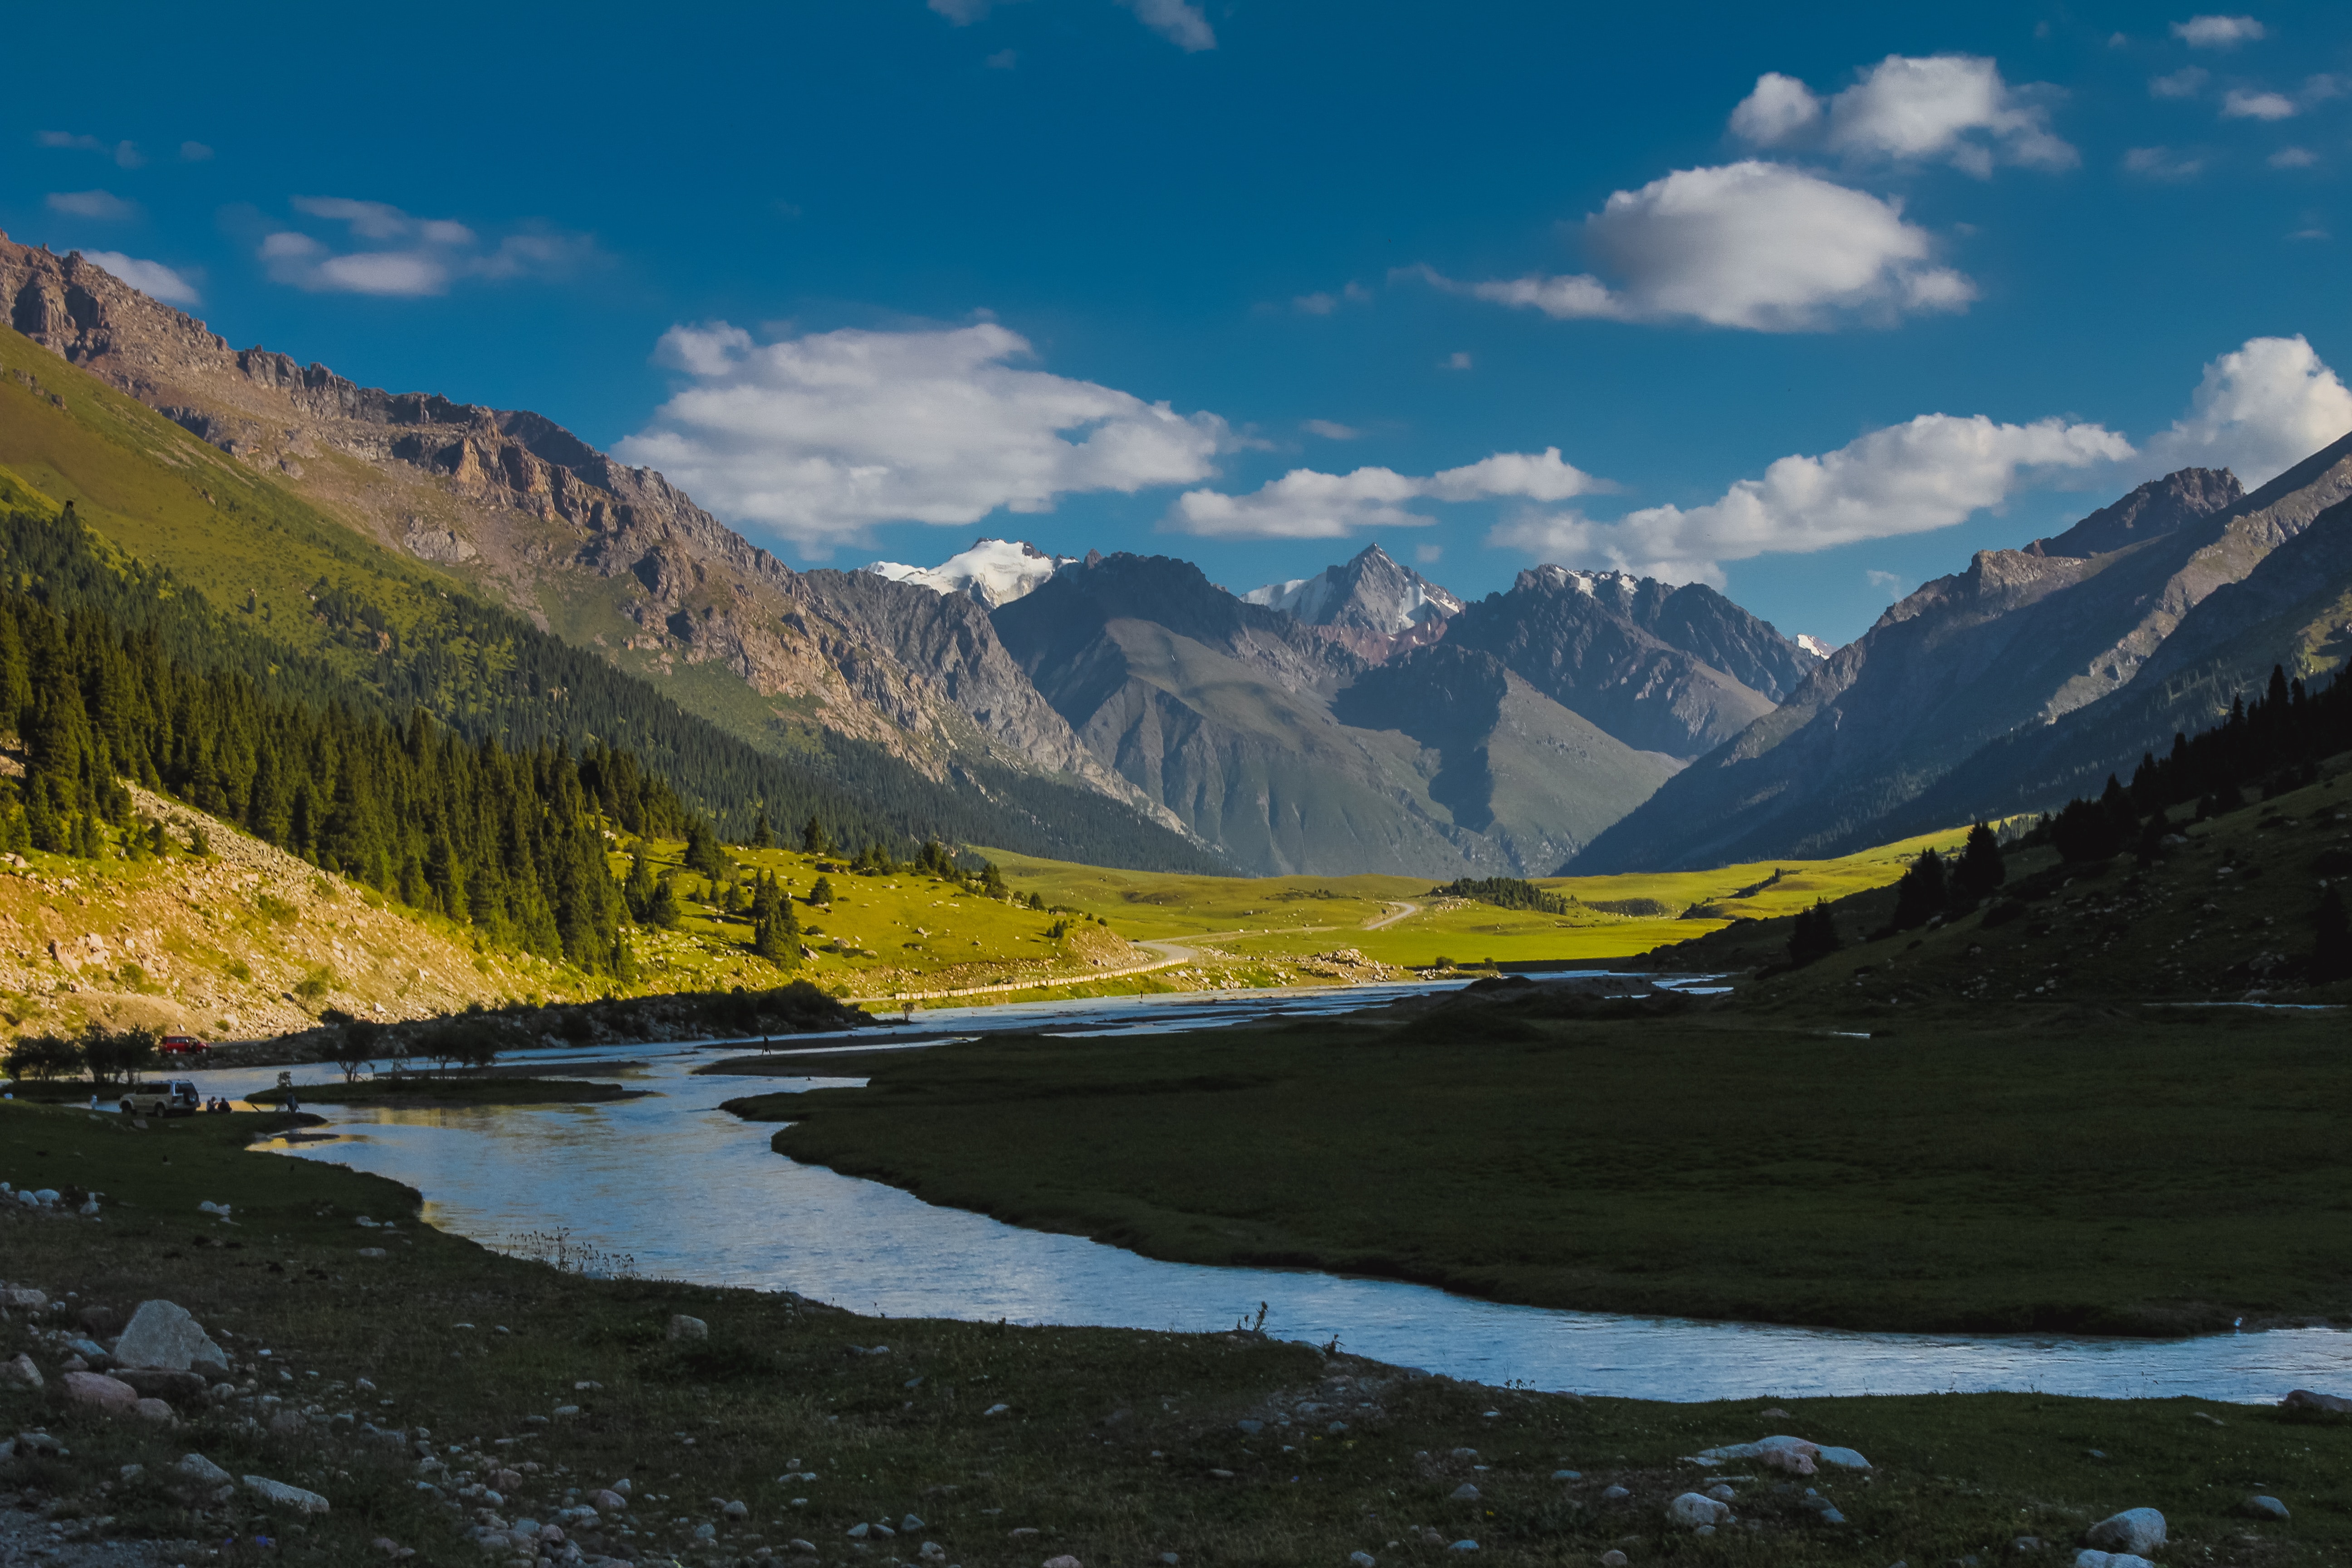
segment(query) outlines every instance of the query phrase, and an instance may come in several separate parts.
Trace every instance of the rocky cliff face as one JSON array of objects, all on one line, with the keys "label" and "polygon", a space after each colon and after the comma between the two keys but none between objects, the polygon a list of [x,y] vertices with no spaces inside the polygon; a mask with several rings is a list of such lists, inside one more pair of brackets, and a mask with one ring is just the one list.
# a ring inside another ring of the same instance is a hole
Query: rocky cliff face
[{"label": "rocky cliff face", "polygon": [[1103,767],[1006,657],[981,605],[880,580],[851,586],[837,574],[796,574],[720,523],[656,472],[616,462],[541,415],[456,403],[434,394],[383,392],[259,347],[236,351],[200,321],[151,300],[82,258],[16,245],[0,236],[0,300],[14,328],[257,468],[269,471],[361,532],[436,565],[547,628],[666,687],[680,703],[762,744],[805,722],[883,745],[938,779],[962,755],[978,754],[1018,770],[1059,774],[1135,805],[1137,793]]},{"label": "rocky cliff face", "polygon": [[2172,641],[2216,590],[2241,580],[2352,490],[2352,437],[2246,496],[2230,474],[2189,469],[2153,481],[2060,535],[2021,551],[1979,552],[1967,572],[1930,583],[1892,608],[1865,637],[1840,650],[1781,708],[1685,773],[1578,858],[1578,870],[1836,851],[1967,817],[2042,805],[2057,777],[2118,742],[2092,741],[2098,724],[2130,706],[2133,759],[2141,730],[2185,715],[2181,703],[2147,700],[2168,668],[2197,660],[2204,632]]}]

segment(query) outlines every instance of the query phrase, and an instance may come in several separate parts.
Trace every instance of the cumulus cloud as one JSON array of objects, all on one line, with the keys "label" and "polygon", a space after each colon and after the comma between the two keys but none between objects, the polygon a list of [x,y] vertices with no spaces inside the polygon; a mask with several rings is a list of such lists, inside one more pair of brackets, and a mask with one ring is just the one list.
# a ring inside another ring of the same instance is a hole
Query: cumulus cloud
[{"label": "cumulus cloud", "polygon": [[1213,49],[1217,46],[1214,35],[1199,6],[1189,0],[1114,0],[1118,4],[1133,13],[1143,24],[1189,53]]},{"label": "cumulus cloud", "polygon": [[656,468],[730,521],[759,524],[814,552],[862,538],[872,524],[900,521],[966,526],[1002,507],[1021,514],[1049,511],[1064,494],[1195,483],[1213,476],[1215,455],[1236,443],[1223,420],[1210,413],[1183,415],[1118,390],[1017,365],[1033,352],[1024,338],[994,322],[958,329],[898,331],[845,330],[760,344],[743,330],[723,323],[674,327],[661,338],[656,359],[688,379],[646,427],[615,447],[627,461]]},{"label": "cumulus cloud", "polygon": [[37,134],[37,144],[47,148],[95,151],[106,153],[121,168],[131,169],[142,166],[146,161],[134,143],[128,140],[109,143],[89,134],[45,131]]},{"label": "cumulus cloud", "polygon": [[1403,475],[1384,467],[1365,467],[1342,475],[1297,468],[1246,495],[1196,489],[1180,496],[1169,514],[1168,526],[1179,531],[1207,537],[1271,539],[1338,538],[1365,529],[1426,526],[1435,520],[1408,508],[1415,500],[1457,502],[1498,499],[1554,502],[1612,488],[1606,482],[1565,463],[1555,447],[1539,454],[1497,453],[1478,462],[1423,477]]},{"label": "cumulus cloud", "polygon": [[2167,75],[2151,78],[2147,85],[2151,96],[2162,99],[2190,99],[2198,96],[2210,75],[2204,68],[2190,66]]},{"label": "cumulus cloud", "polygon": [[84,260],[94,263],[123,282],[157,300],[176,305],[192,306],[201,303],[198,291],[182,273],[161,263],[109,251],[82,252]]},{"label": "cumulus cloud", "polygon": [[101,189],[79,192],[50,193],[46,198],[46,205],[53,211],[70,216],[92,219],[111,221],[128,219],[136,216],[139,210],[137,205]]},{"label": "cumulus cloud", "polygon": [[518,232],[488,247],[472,227],[451,219],[419,219],[389,204],[340,197],[296,197],[290,204],[299,213],[343,226],[349,241],[364,242],[355,248],[341,249],[299,229],[279,229],[265,235],[257,252],[271,279],[314,292],[344,292],[404,299],[442,294],[461,279],[500,280],[561,276],[593,259],[596,250],[587,237],[536,231]]},{"label": "cumulus cloud", "polygon": [[2186,21],[2170,24],[2172,35],[2193,47],[2231,48],[2241,43],[2260,40],[2267,36],[2265,26],[2252,16],[2200,15]]},{"label": "cumulus cloud", "polygon": [[1303,422],[1302,428],[1308,433],[1329,440],[1348,440],[1357,438],[1361,433],[1355,428],[1340,423],[1321,419],[1309,419]]},{"label": "cumulus cloud", "polygon": [[2318,162],[2317,156],[2312,150],[2300,146],[2286,146],[2272,153],[2266,161],[2270,166],[2276,168],[2299,168],[2312,166]]},{"label": "cumulus cloud", "polygon": [[2288,338],[2255,338],[2206,365],[2188,414],[2147,444],[2147,470],[2158,474],[2185,466],[2229,467],[2249,489],[2262,484],[2352,430],[2352,394],[2300,334]]},{"label": "cumulus cloud", "polygon": [[1999,504],[2022,486],[2059,471],[2091,469],[2130,458],[2134,450],[2125,437],[2096,425],[2046,419],[2024,426],[1937,414],[1876,431],[1825,456],[1790,456],[1771,464],[1761,478],[1738,481],[1714,502],[1687,509],[1668,505],[1642,509],[1611,523],[1595,521],[1576,512],[1524,515],[1497,525],[1489,541],[1565,564],[1622,569],[1673,581],[1724,582],[1720,563],[1770,552],[1808,552],[1858,541],[1928,531],[1951,525],[1983,509]]},{"label": "cumulus cloud", "polygon": [[1604,268],[1623,279],[1616,288],[1588,275],[1455,283],[1424,268],[1420,273],[1439,287],[1561,319],[1583,317],[1633,321],[1691,320],[1758,331],[1820,330],[1855,311],[1889,317],[1909,312],[1961,310],[1977,294],[1968,278],[1934,261],[1934,241],[1926,230],[1904,221],[1899,205],[1779,163],[1750,160],[1726,166],[1677,171],[1636,191],[1616,193],[1583,225],[1587,246]]},{"label": "cumulus cloud", "polygon": [[2225,96],[2221,110],[2222,117],[2277,121],[2294,116],[2299,110],[2294,100],[2279,92],[2231,89]]},{"label": "cumulus cloud", "polygon": [[1801,79],[1768,72],[1730,115],[1732,133],[1755,146],[1818,147],[1850,157],[1906,162],[1946,162],[1980,177],[1989,176],[1997,163],[2047,168],[2069,167],[2079,161],[2075,149],[2049,131],[2047,108],[2003,80],[1994,59],[1953,54],[1916,58],[1890,55],[1824,104]]}]

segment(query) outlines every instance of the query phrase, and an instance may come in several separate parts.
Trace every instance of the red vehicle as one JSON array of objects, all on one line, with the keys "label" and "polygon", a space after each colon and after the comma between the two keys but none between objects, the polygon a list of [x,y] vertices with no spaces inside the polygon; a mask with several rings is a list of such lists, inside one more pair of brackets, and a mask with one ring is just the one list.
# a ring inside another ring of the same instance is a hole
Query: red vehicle
[{"label": "red vehicle", "polygon": [[186,1034],[171,1034],[163,1038],[160,1047],[162,1053],[170,1057],[200,1057],[208,1053],[211,1047],[208,1043],[200,1037]]}]

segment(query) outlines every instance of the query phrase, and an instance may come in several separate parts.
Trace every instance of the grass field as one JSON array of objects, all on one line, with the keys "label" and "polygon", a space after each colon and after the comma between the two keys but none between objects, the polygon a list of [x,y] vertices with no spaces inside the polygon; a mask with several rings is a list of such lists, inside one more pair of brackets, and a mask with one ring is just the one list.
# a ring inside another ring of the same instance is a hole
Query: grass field
[{"label": "grass field", "polygon": [[1912,1022],[1862,1039],[1730,1009],[1618,1018],[1530,987],[1389,1016],[1130,1039],[1004,1037],[834,1063],[827,1071],[871,1073],[870,1088],[759,1097],[740,1110],[793,1123],[775,1137],[779,1152],[1034,1228],[1070,1231],[1177,1261],[1317,1268],[1405,1279],[1535,1305],[1885,1330],[2063,1331],[2162,1335],[2307,1314],[2352,1321],[2352,1153],[2336,1127],[2352,1089],[2340,1018],[2250,1012],[2187,1016],[2091,1008],[2015,1010],[2001,1023]]},{"label": "grass field", "polygon": [[[1432,900],[1426,879],[1379,876],[1241,879],[1136,872],[1055,862],[986,849],[1013,888],[1099,913],[1129,938],[1217,937],[1216,949],[1237,955],[1276,960],[1348,947],[1391,965],[1427,966],[1444,957],[1458,963],[1602,960],[1630,956],[1717,930],[1735,920],[1790,914],[1814,901],[1891,884],[1923,847],[1952,848],[1966,836],[1964,828],[1893,843],[1831,860],[1743,864],[1709,870],[1538,879],[1538,886],[1574,898],[1585,907],[1562,917],[1505,910],[1465,900]],[[1644,904],[1664,912],[1655,915],[1622,914],[1599,906]],[[1373,931],[1366,927],[1397,913],[1403,903],[1417,910]]]},{"label": "grass field", "polygon": [[[617,1517],[567,1526],[574,1537],[647,1563],[880,1562],[845,1539],[853,1523],[922,1518],[884,1547],[908,1556],[927,1539],[971,1568],[1027,1568],[1061,1552],[1087,1563],[1335,1564],[1363,1550],[1385,1565],[1459,1561],[1444,1543],[1475,1539],[1479,1561],[1561,1568],[1621,1545],[1633,1562],[1836,1568],[2006,1558],[2019,1534],[2071,1543],[2087,1523],[2126,1507],[2158,1507],[2170,1524],[2169,1561],[2295,1568],[2336,1562],[2352,1546],[2352,1424],[2201,1402],[1965,1396],[1829,1400],[1660,1405],[1476,1387],[1253,1338],[863,1319],[778,1296],[580,1275],[497,1255],[416,1223],[414,1193],[338,1167],[238,1152],[259,1115],[132,1127],[72,1111],[0,1104],[0,1179],[106,1193],[100,1222],[0,1207],[0,1254],[9,1283],[118,1310],[162,1296],[190,1308],[229,1352],[243,1386],[319,1414],[274,1432],[240,1405],[183,1408],[176,1427],[87,1415],[63,1400],[58,1347],[30,1331],[72,1316],[9,1312],[0,1352],[27,1352],[47,1380],[41,1392],[0,1383],[0,1430],[44,1426],[70,1451],[0,1460],[6,1491],[73,1534],[184,1542],[170,1561],[341,1565],[381,1559],[381,1537],[435,1564],[486,1561],[464,1532],[478,1508],[545,1521],[572,1495],[630,1478],[632,1505]],[[1703,1541],[1665,1522],[1666,1500],[1708,1479],[1676,1457],[1780,1429],[1861,1449],[1877,1468],[1775,1489],[1770,1478],[1733,1482],[1742,1526]],[[218,1503],[170,1468],[187,1452],[324,1494],[332,1510],[305,1519],[270,1513],[243,1490]],[[2252,1524],[2235,1510],[2257,1485],[2288,1501],[2292,1522]],[[1825,1527],[1798,1503],[1801,1485],[1816,1486],[1849,1521]],[[673,1312],[704,1320],[707,1340],[666,1339]],[[232,1205],[232,1226],[196,1215],[199,1197]],[[398,1444],[356,1433],[360,1417],[406,1435]],[[414,1446],[426,1429],[437,1469],[420,1470]],[[488,1481],[501,1499],[456,1495]]]}]

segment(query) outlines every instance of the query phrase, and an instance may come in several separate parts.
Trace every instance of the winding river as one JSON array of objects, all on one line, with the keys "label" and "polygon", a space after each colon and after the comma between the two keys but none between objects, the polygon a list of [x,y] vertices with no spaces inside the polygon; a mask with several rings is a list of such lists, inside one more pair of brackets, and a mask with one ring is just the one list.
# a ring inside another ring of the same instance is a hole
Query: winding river
[{"label": "winding river", "polygon": [[[642,1275],[795,1292],[867,1314],[1195,1331],[1227,1328],[1265,1305],[1268,1332],[1481,1383],[1676,1401],[2004,1390],[2110,1397],[2189,1395],[2243,1403],[2273,1402],[2294,1386],[2352,1393],[2352,1335],[2324,1330],[2285,1330],[2176,1341],[1862,1333],[1578,1312],[1496,1304],[1412,1284],[1299,1271],[1215,1268],[1159,1261],[1080,1237],[1025,1231],[972,1213],[934,1206],[891,1187],[790,1162],[770,1152],[771,1126],[743,1123],[717,1107],[737,1094],[859,1082],[825,1077],[769,1080],[692,1076],[694,1067],[744,1047],[701,1043],[598,1053],[534,1053],[549,1059],[604,1061],[597,1075],[652,1091],[644,1098],[599,1105],[436,1110],[321,1107],[331,1138],[272,1148],[383,1174],[422,1191],[430,1224],[510,1249],[531,1233],[565,1232],[571,1242],[629,1259]],[[1074,1035],[1129,1034],[1368,1005],[1408,987],[1310,994],[1209,994],[935,1011],[921,1015],[922,1034],[1040,1027]],[[207,1092],[250,1093],[276,1081],[271,1069],[196,1074]]]}]

